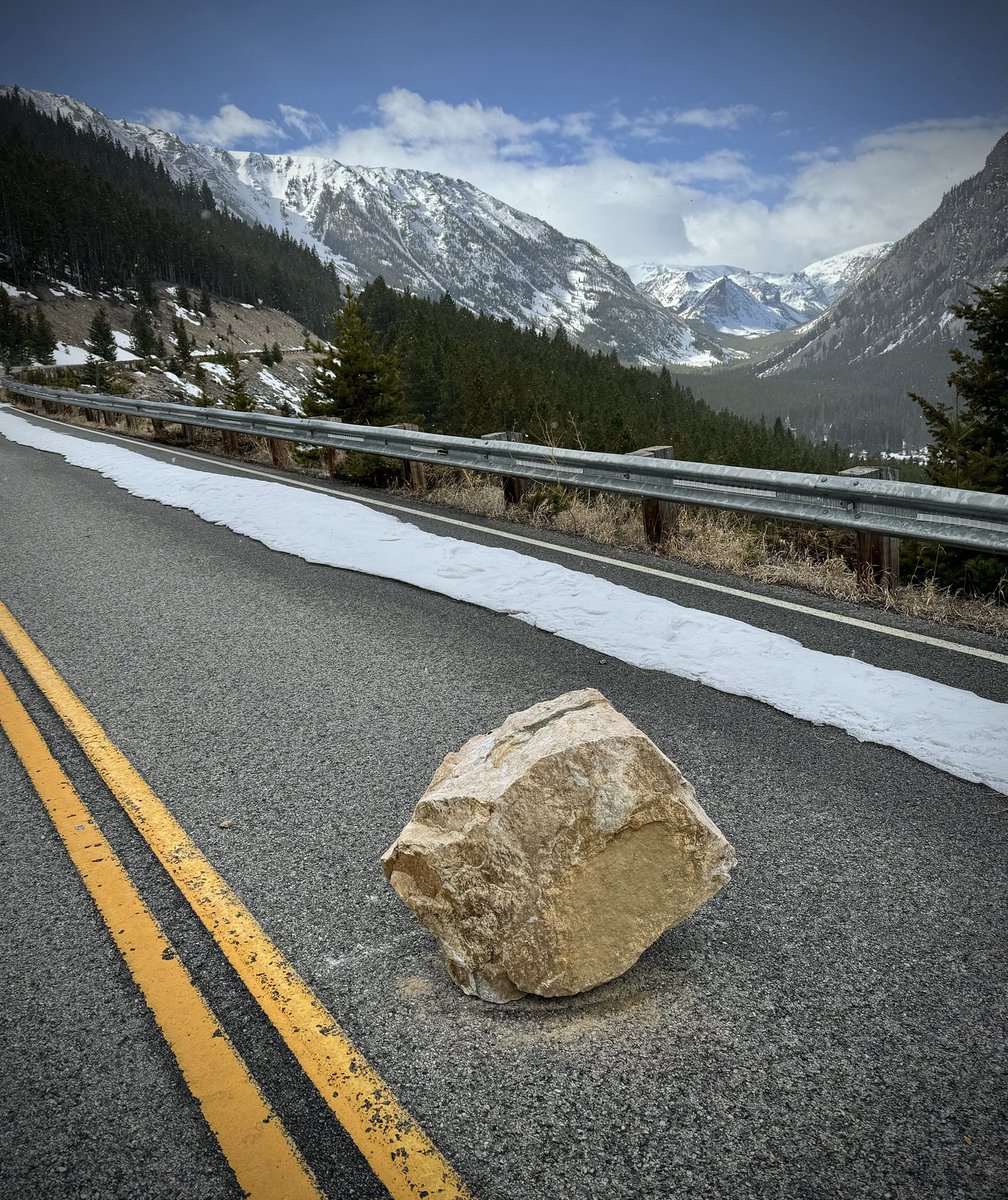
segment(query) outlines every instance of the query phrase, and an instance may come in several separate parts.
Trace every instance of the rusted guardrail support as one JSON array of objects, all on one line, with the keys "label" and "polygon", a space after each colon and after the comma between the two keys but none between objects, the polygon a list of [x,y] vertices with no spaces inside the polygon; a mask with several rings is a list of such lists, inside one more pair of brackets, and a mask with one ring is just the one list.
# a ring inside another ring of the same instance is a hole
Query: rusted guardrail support
[{"label": "rusted guardrail support", "polygon": [[[899,550],[900,544],[899,538],[880,533],[858,530],[856,534],[855,569],[861,584],[876,585],[888,590],[899,582],[900,570]],[[890,467],[859,466],[841,471],[842,476],[898,481],[899,473],[897,469]]]},{"label": "rusted guardrail support", "polygon": [[[404,485],[409,489],[415,491],[426,491],[428,487],[425,464],[419,461],[403,459],[401,463],[401,472]],[[417,423],[408,422],[395,424],[387,427],[409,431],[418,431],[419,427]]]},{"label": "rusted guardrail support", "polygon": [[[645,535],[650,545],[659,547],[667,536],[678,531],[680,513],[683,506],[677,503],[644,496],[641,501],[642,515]],[[671,460],[675,457],[672,445],[664,445],[644,448],[631,452],[633,456]]]},{"label": "rusted guardrail support", "polygon": [[276,468],[281,468],[287,466],[289,462],[289,457],[286,443],[280,439],[274,438],[267,438],[266,440],[270,454],[272,466]]},{"label": "rusted guardrail support", "polygon": [[[502,482],[505,506],[521,504],[529,487],[529,480],[522,477],[503,475]],[[520,443],[525,443],[528,439],[526,433],[515,431],[499,431],[480,436],[482,441],[500,441]]]}]

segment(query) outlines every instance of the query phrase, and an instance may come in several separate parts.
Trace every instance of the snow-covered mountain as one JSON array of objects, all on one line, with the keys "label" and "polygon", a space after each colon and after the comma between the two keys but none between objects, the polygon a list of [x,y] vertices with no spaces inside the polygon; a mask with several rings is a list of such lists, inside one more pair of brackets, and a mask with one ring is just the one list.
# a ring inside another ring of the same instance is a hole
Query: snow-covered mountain
[{"label": "snow-covered mountain", "polygon": [[244,220],[271,226],[313,246],[323,260],[333,262],[342,278],[356,287],[381,274],[391,286],[437,297],[446,292],[469,309],[544,331],[562,327],[572,339],[592,351],[615,352],[624,361],[646,365],[679,364],[711,365],[728,356],[710,339],[695,333],[676,313],[636,288],[627,273],[588,242],[569,237],[544,222],[507,205],[466,182],[427,172],[349,166],[330,159],[229,151],[186,143],[174,134],[110,117],[71,97],[21,89],[20,95],[50,117],[59,116],[111,138],[133,151],[152,151],[175,180],[207,184],[219,205]]},{"label": "snow-covered mountain", "polygon": [[687,307],[679,311],[686,318],[700,321],[718,332],[744,336],[756,336],[793,327],[797,323],[790,311],[782,305],[779,288],[764,281],[758,291],[754,288],[741,286],[730,277],[724,276],[715,280]]},{"label": "snow-covered mountain", "polygon": [[[1008,273],[1008,137],[1005,133],[992,150],[981,172],[948,191],[936,211],[843,292],[833,307],[803,330],[796,342],[768,360],[763,373],[772,374],[800,367],[879,369],[885,364],[895,371],[895,359],[901,356],[918,363],[924,356],[937,362],[933,386],[940,388],[948,371],[947,348],[962,336],[962,322],[953,317],[949,306],[970,300],[972,285],[988,285]],[[843,286],[844,265],[829,259],[817,265],[824,280],[836,277],[836,286]]]},{"label": "snow-covered mountain", "polygon": [[827,307],[861,279],[870,268],[891,249],[893,245],[890,241],[865,245],[818,261],[806,266],[801,274],[813,284],[819,297],[826,301]]},{"label": "snow-covered mountain", "polygon": [[663,266],[647,263],[630,269],[639,289],[680,316],[696,321],[717,332],[753,337],[799,326],[820,315],[888,251],[891,243],[878,243],[860,247],[811,264],[799,272],[775,273],[730,266]]}]

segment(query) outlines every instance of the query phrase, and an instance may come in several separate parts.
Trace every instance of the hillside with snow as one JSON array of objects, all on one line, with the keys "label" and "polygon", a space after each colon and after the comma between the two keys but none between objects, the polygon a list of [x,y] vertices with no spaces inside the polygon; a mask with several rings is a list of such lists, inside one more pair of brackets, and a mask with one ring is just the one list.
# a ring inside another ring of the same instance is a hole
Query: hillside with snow
[{"label": "hillside with snow", "polygon": [[206,184],[219,207],[243,220],[266,225],[310,245],[350,285],[357,286],[380,275],[395,288],[436,297],[446,293],[466,308],[546,332],[562,327],[572,340],[592,351],[615,352],[622,361],[642,365],[712,365],[727,357],[714,341],[696,333],[671,310],[636,288],[627,273],[593,246],[509,206],[464,181],[426,172],[350,166],[331,159],[228,151],[189,143],[165,131],[112,118],[71,97],[23,89],[19,95],[51,118],[60,117],[116,141],[132,152],[154,154],[175,181]]}]

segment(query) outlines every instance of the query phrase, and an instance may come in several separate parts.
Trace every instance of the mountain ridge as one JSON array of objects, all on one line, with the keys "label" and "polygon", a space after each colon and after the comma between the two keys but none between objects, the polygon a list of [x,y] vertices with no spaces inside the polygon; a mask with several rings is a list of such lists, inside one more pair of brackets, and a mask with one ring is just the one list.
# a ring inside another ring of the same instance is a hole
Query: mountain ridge
[{"label": "mountain ridge", "polygon": [[896,244],[875,265],[842,294],[828,311],[811,323],[791,345],[764,363],[763,375],[812,366],[842,369],[868,363],[900,350],[949,348],[961,341],[962,323],[951,314],[950,306],[970,300],[970,287],[987,285],[1008,270],[1008,132],[997,141],[980,172],[949,189],[934,212]]},{"label": "mountain ridge", "polygon": [[0,93],[16,92],[45,115],[56,115],[108,137],[134,153],[153,153],[177,182],[192,177],[207,184],[217,203],[242,220],[269,226],[307,243],[352,286],[381,275],[391,286],[435,297],[446,291],[467,308],[543,331],[563,328],[578,345],[639,365],[710,365],[732,356],[636,288],[627,273],[588,242],[565,235],[539,219],[516,210],[464,181],[436,174],[388,168],[350,167],[335,160],[223,150],[216,147],[193,145],[165,131],[109,117],[76,98],[3,85]]},{"label": "mountain ridge", "polygon": [[[700,322],[715,332],[754,337],[797,327],[819,316],[888,252],[892,243],[870,243],[814,262],[797,272],[752,271],[746,268],[725,265],[669,266],[642,264],[630,269],[638,288],[685,319]],[[727,280],[733,287],[717,287],[721,280]],[[748,294],[754,303],[744,299],[735,289]]]}]

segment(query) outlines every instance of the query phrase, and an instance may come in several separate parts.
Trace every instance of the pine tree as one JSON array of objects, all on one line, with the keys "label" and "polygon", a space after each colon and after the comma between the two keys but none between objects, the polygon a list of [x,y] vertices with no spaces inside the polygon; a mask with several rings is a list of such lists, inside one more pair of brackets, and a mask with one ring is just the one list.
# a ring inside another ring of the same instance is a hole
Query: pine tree
[{"label": "pine tree", "polygon": [[117,345],[106,310],[103,306],[99,306],[95,312],[90,324],[87,345],[93,360],[111,363],[116,361],[117,355]]},{"label": "pine tree", "polygon": [[[928,470],[935,482],[946,486],[963,487],[1003,494],[1008,493],[1008,281],[989,288],[975,288],[976,301],[951,307],[952,313],[966,321],[976,358],[955,347],[949,353],[957,368],[947,377],[956,394],[954,407],[911,394],[911,398],[921,407],[931,435]],[[931,572],[941,585],[969,593],[996,597],[1000,603],[1008,602],[1008,571],[1005,560],[962,549],[904,544],[908,559],[915,554],[917,573]]]},{"label": "pine tree", "polygon": [[40,364],[51,364],[55,361],[54,356],[57,340],[50,324],[41,307],[36,306],[34,318],[30,325],[28,337],[30,352],[35,361]]},{"label": "pine tree", "polygon": [[176,301],[178,306],[187,310],[191,310],[191,297],[188,289],[185,284],[179,284],[176,289]]},{"label": "pine tree", "polygon": [[392,354],[378,354],[373,348],[367,327],[361,313],[359,300],[348,288],[343,308],[333,318],[333,343],[317,358],[312,382],[304,401],[304,413],[309,416],[335,417],[352,424],[390,424],[402,418],[404,407],[403,390]]},{"label": "pine tree", "polygon": [[134,353],[144,359],[151,359],[158,356],[158,338],[154,328],[150,310],[144,306],[139,306],[131,320],[130,329],[131,347]]},{"label": "pine tree", "polygon": [[274,341],[270,349],[272,358],[273,364],[278,364],[283,361],[283,353],[277,341]]},{"label": "pine tree", "polygon": [[149,272],[142,270],[137,274],[136,287],[138,299],[140,306],[146,308],[151,312],[156,311],[158,304],[158,298]]},{"label": "pine tree", "polygon": [[187,364],[192,360],[193,344],[186,331],[184,318],[176,317],[172,325],[172,331],[178,357],[181,363]]},{"label": "pine tree", "polygon": [[201,293],[198,308],[208,320],[212,319],[213,314],[212,310],[210,294],[208,288],[204,285],[201,290]]},{"label": "pine tree", "polygon": [[247,389],[242,373],[240,360],[236,354],[230,352],[222,356],[222,361],[228,373],[228,377],[224,384],[227,395],[227,407],[239,411],[252,411],[255,406],[254,401]]},{"label": "pine tree", "polygon": [[6,368],[25,362],[27,356],[29,336],[25,321],[20,311],[12,305],[6,289],[0,286],[0,360]]},{"label": "pine tree", "polygon": [[947,377],[956,394],[954,407],[910,393],[913,400],[921,407],[932,438],[929,456],[929,472],[938,484],[982,490],[1003,494],[1008,493],[1008,281],[989,288],[973,288],[977,298],[974,302],[950,307],[953,314],[965,320],[977,358],[955,347],[949,353],[957,368]]}]

